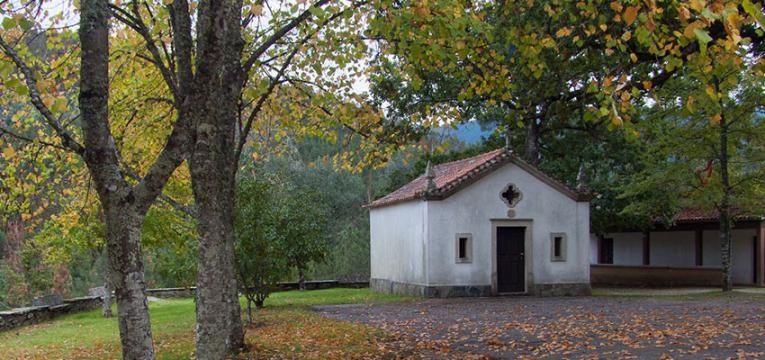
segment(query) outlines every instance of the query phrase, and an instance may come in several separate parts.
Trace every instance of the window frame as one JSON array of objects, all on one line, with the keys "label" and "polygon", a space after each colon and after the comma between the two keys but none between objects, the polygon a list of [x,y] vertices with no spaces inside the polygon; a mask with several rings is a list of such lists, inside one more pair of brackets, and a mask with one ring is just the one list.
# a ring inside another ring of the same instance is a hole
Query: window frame
[{"label": "window frame", "polygon": [[[550,236],[550,256],[551,262],[567,262],[567,234],[562,232],[553,232]],[[557,257],[555,253],[556,245],[556,238],[560,238],[560,253]]]},{"label": "window frame", "polygon": [[[455,237],[455,263],[462,264],[468,263],[472,263],[473,253],[473,238],[472,233],[457,233]],[[465,257],[460,257],[460,247],[461,239],[465,239]]]}]

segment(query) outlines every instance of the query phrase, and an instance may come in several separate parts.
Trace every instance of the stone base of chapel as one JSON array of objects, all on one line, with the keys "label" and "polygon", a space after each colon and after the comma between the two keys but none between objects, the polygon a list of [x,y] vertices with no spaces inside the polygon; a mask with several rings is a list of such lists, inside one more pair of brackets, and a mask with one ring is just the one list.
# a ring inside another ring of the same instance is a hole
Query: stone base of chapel
[{"label": "stone base of chapel", "polygon": [[[400,282],[384,279],[371,278],[370,281],[370,289],[375,292],[408,296],[432,298],[465,297],[481,297],[492,296],[492,285],[462,285],[430,286]],[[589,283],[570,283],[568,284],[539,284],[531,285],[529,293],[535,296],[586,296],[591,294],[591,288]]]}]

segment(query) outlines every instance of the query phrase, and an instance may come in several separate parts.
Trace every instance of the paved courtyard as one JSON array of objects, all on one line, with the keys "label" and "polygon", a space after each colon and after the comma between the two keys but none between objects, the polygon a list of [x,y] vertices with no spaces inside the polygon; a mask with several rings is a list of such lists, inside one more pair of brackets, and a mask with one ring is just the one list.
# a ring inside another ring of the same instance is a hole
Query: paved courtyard
[{"label": "paved courtyard", "polygon": [[338,305],[316,307],[317,311],[330,318],[363,323],[380,328],[393,335],[389,347],[397,347],[397,353],[419,358],[633,358],[765,358],[765,297],[739,294],[733,297],[710,296],[693,299],[677,299],[637,297],[540,298],[522,297],[431,299],[407,302],[366,305]]}]

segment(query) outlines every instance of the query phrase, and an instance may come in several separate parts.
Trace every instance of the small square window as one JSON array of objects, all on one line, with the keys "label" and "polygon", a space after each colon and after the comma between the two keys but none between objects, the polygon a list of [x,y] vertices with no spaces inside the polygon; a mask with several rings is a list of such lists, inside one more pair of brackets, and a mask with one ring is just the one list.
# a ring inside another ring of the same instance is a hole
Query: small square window
[{"label": "small square window", "polygon": [[566,233],[551,233],[551,261],[556,262],[561,262],[566,261]]},{"label": "small square window", "polygon": [[466,233],[462,233],[456,235],[455,257],[457,263],[470,263],[472,260],[472,234]]}]

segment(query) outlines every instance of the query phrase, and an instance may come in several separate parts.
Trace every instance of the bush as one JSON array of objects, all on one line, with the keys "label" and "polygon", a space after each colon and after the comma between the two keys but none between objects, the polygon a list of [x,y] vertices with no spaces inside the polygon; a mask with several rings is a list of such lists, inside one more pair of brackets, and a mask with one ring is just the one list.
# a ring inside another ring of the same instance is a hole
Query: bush
[{"label": "bush", "polygon": [[271,194],[272,186],[265,182],[250,178],[239,180],[237,188],[235,227],[236,237],[235,251],[237,272],[240,290],[247,300],[248,319],[252,323],[252,304],[261,309],[265,300],[275,289],[277,283],[287,270],[286,259],[283,255],[275,222],[276,218],[276,210],[271,203]]}]

